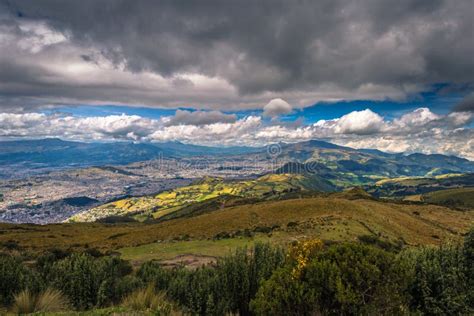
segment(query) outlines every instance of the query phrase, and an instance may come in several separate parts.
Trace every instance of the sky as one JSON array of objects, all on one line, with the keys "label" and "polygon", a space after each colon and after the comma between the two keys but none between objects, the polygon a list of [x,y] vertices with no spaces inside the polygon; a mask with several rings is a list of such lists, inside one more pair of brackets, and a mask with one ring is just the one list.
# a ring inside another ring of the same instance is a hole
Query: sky
[{"label": "sky", "polygon": [[93,0],[71,1],[30,0],[14,1],[0,0],[0,140],[52,137],[85,141],[181,142],[215,146],[260,146],[276,142],[291,142],[319,139],[357,148],[373,148],[391,152],[417,152],[455,155],[474,160],[474,2],[470,0],[445,1],[383,0],[340,1],[336,0],[298,1],[209,1],[147,1]]}]

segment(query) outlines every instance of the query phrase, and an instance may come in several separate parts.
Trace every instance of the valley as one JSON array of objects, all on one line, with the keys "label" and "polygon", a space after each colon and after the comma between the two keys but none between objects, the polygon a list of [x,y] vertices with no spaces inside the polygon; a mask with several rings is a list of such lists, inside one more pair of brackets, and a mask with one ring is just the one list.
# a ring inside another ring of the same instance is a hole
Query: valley
[{"label": "valley", "polygon": [[[234,249],[261,241],[286,246],[295,240],[317,238],[330,243],[346,241],[367,241],[394,248],[441,243],[460,239],[474,221],[472,194],[474,186],[474,163],[460,158],[438,155],[404,155],[354,149],[320,141],[310,141],[294,144],[276,144],[263,148],[234,148],[223,154],[222,150],[174,143],[152,159],[122,164],[109,164],[40,172],[27,177],[3,178],[0,182],[0,222],[0,246],[9,251],[37,253],[57,248],[66,251],[84,251],[94,249],[106,253],[117,254],[137,264],[154,258],[172,266],[184,261],[191,266],[204,262],[210,263]],[[53,141],[54,146],[65,145],[60,141]]]},{"label": "valley", "polygon": [[[423,194],[433,191],[474,186],[474,163],[468,160],[450,156],[413,154],[409,155],[391,154],[370,150],[354,149],[316,140],[291,144],[280,143],[258,148],[242,147],[218,148],[188,145],[179,143],[149,144],[118,143],[114,148],[111,143],[99,144],[87,144],[50,139],[41,141],[0,142],[0,147],[5,150],[0,156],[2,170],[17,170],[14,177],[4,175],[0,180],[0,221],[18,223],[54,223],[66,221],[93,221],[113,216],[126,216],[140,221],[172,218],[177,211],[186,212],[185,208],[206,208],[206,203],[219,204],[218,200],[247,199],[266,200],[277,199],[289,193],[304,192],[334,192],[360,185],[368,192],[376,197],[398,199]],[[36,169],[27,163],[42,161],[48,169]],[[99,153],[103,150],[112,151],[102,158]],[[23,177],[18,171],[18,163],[22,164]],[[128,162],[145,158],[150,160]],[[82,162],[83,168],[77,167]]]}]

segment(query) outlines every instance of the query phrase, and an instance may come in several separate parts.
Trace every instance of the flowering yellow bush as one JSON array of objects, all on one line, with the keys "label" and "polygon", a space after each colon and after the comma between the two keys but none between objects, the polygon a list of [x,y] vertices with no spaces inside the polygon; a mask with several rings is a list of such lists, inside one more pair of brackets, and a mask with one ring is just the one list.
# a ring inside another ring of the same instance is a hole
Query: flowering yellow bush
[{"label": "flowering yellow bush", "polygon": [[296,263],[296,265],[291,273],[294,278],[300,278],[301,273],[308,263],[311,258],[319,251],[323,249],[323,242],[318,239],[312,239],[310,240],[298,241],[290,247],[288,254],[288,258]]}]

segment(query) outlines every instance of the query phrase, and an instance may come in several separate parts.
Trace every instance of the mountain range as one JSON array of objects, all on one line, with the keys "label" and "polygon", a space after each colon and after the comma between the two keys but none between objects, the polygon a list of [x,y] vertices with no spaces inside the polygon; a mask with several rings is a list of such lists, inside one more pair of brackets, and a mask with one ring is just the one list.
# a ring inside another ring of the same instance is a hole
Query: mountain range
[{"label": "mountain range", "polygon": [[285,143],[273,144],[266,147],[210,147],[185,144],[178,142],[154,143],[111,142],[103,143],[90,143],[66,141],[55,138],[49,139],[10,141],[0,142],[0,178],[15,177],[15,171],[21,171],[21,175],[56,169],[110,165],[122,165],[135,162],[151,160],[160,157],[180,159],[205,156],[214,157],[225,160],[246,158],[250,155],[260,159],[275,160],[282,162],[298,162],[304,164],[310,172],[315,172],[337,182],[337,178],[334,174],[344,175],[342,181],[351,181],[355,183],[366,183],[370,179],[403,176],[433,176],[442,174],[474,172],[474,162],[459,157],[436,154],[424,154],[420,153],[406,154],[401,153],[392,154],[370,149],[355,149],[317,140],[289,144]]},{"label": "mountain range", "polygon": [[[162,157],[177,158],[206,155],[223,155],[250,153],[256,149],[248,147],[217,148],[185,144],[177,142],[155,143],[109,142],[97,142],[93,143],[66,141],[56,138],[47,138],[49,139],[9,141],[0,142],[0,178],[6,178],[22,176],[30,171],[35,174],[56,169],[74,168],[81,167],[111,165],[122,165],[142,161],[150,160]],[[19,174],[15,173],[19,167],[24,171]]]}]

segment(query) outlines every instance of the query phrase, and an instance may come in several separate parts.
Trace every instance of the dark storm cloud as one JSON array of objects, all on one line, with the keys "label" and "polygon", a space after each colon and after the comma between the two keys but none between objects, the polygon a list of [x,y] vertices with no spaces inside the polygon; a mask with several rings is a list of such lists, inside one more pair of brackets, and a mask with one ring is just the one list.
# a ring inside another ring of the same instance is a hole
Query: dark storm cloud
[{"label": "dark storm cloud", "polygon": [[[300,93],[317,91],[329,87],[335,91],[354,91],[362,87],[371,91],[384,87],[404,93],[417,92],[424,86],[439,82],[462,84],[474,82],[474,37],[473,0],[449,1],[378,0],[354,1],[277,1],[96,1],[32,1],[2,1],[5,14],[1,23],[9,26],[23,37],[25,32],[18,32],[18,21],[40,21],[66,37],[68,45],[95,50],[94,54],[77,51],[77,58],[86,63],[97,63],[101,57],[130,73],[152,72],[171,80],[170,89],[197,89],[190,79],[180,78],[180,74],[194,74],[225,79],[243,97],[271,92],[290,93],[297,99]],[[49,70],[25,61],[29,56],[4,55],[0,68],[0,93],[12,96],[40,96],[47,100],[61,97],[65,99],[96,100],[152,104],[169,102],[177,94],[151,94],[148,90],[131,92],[135,86],[120,86],[111,79],[98,88],[97,82],[74,84],[48,74]],[[194,91],[191,98],[205,102],[212,97],[212,102],[227,104],[237,98],[225,94],[217,96],[211,91]],[[43,56],[43,63],[53,63],[60,59],[53,54]],[[58,43],[55,52],[59,55],[72,53]],[[124,96],[120,90],[128,92],[132,97]]]},{"label": "dark storm cloud", "polygon": [[461,112],[474,112],[474,93],[472,93],[467,96],[460,102],[454,107],[454,111]]}]

